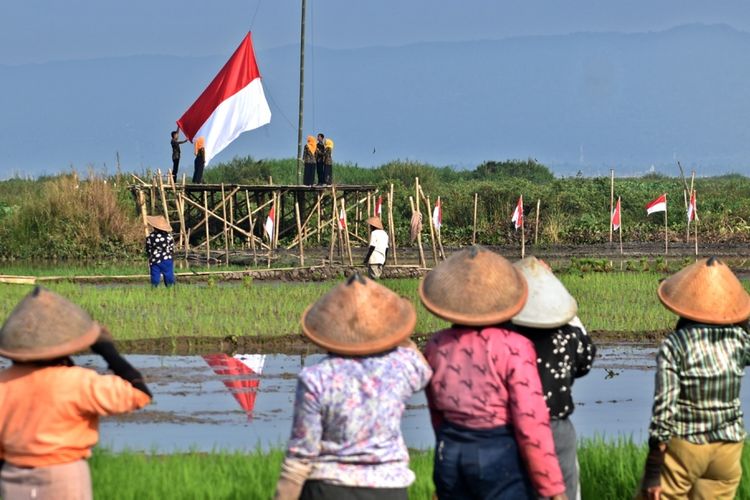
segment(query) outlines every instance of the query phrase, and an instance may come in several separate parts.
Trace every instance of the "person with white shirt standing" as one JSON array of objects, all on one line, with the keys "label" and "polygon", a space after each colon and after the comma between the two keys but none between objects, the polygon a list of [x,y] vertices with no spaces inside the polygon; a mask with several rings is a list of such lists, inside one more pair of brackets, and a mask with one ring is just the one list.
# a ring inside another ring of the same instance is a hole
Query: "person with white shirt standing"
[{"label": "person with white shirt standing", "polygon": [[371,232],[368,251],[363,262],[368,268],[368,274],[371,279],[376,280],[382,276],[383,268],[384,267],[389,246],[389,238],[388,234],[383,228],[382,220],[378,217],[369,217],[366,222],[370,227]]}]

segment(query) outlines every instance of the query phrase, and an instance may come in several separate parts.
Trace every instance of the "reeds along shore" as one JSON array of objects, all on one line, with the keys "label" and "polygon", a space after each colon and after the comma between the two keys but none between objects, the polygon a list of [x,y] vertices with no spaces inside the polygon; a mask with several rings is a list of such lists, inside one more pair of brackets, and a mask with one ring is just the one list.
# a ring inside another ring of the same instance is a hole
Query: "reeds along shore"
[{"label": "reeds along shore", "polygon": [[[134,452],[114,453],[99,449],[94,452],[91,462],[95,498],[141,499],[146,498],[176,499],[181,498],[226,499],[269,498],[275,487],[284,451],[241,453],[216,452],[163,455],[151,455]],[[585,440],[580,443],[578,452],[581,474],[582,499],[632,499],[641,475],[646,452],[646,445],[638,445],[627,439],[619,439],[613,441]],[[432,451],[411,451],[411,465],[418,479],[409,489],[409,498],[416,500],[428,500],[432,498]],[[750,447],[745,446],[742,459],[743,479],[737,492],[737,498],[750,498],[750,478],[747,473],[750,466]]]},{"label": "reeds along shore", "polygon": [[[533,242],[538,230],[538,245],[608,243],[609,235],[611,185],[609,176],[590,178],[577,177],[557,178],[544,166],[532,160],[520,161],[485,162],[472,170],[457,170],[410,162],[391,162],[374,169],[336,164],[336,184],[373,184],[385,196],[394,184],[393,214],[397,242],[406,242],[411,214],[408,197],[414,194],[417,177],[423,192],[434,202],[440,196],[443,208],[442,243],[447,246],[466,245],[472,242],[475,195],[477,202],[476,242],[480,244],[517,244],[522,236],[510,225],[510,215],[520,194],[526,201],[526,242]],[[109,177],[67,174],[35,180],[12,179],[0,182],[0,258],[74,259],[140,255],[143,232],[132,196],[126,187],[133,181],[129,174]],[[661,217],[646,217],[644,206],[660,193],[666,193],[669,201],[668,237],[672,241],[685,241],[687,220],[682,178],[651,175],[638,178],[615,178],[615,192],[622,200],[623,242],[664,241],[664,223]],[[743,202],[750,197],[750,179],[741,175],[701,178],[700,171],[694,187],[699,193],[700,238],[702,242],[744,242],[750,240],[750,205]],[[213,183],[267,184],[270,176],[275,184],[294,184],[294,160],[255,161],[250,158],[239,158],[206,171],[206,181]],[[539,225],[534,224],[537,199],[539,203]],[[325,233],[320,243],[325,246],[329,237]]]}]

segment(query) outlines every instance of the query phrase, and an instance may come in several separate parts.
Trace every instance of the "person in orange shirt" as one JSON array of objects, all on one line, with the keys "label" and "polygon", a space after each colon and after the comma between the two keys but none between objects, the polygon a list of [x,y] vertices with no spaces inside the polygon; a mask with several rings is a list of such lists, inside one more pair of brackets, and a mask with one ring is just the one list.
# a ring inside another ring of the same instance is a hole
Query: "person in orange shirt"
[{"label": "person in orange shirt", "polygon": [[[108,330],[92,320],[84,310],[53,292],[37,287],[16,306],[0,330],[0,356],[12,359],[13,365],[0,372],[0,458],[3,462],[0,474],[0,495],[4,500],[27,499],[84,500],[92,498],[91,479],[87,459],[98,440],[98,417],[133,411],[149,404],[152,396],[140,373],[118,353]],[[70,356],[89,347],[104,358],[114,375],[102,375],[90,369],[75,366]]]}]

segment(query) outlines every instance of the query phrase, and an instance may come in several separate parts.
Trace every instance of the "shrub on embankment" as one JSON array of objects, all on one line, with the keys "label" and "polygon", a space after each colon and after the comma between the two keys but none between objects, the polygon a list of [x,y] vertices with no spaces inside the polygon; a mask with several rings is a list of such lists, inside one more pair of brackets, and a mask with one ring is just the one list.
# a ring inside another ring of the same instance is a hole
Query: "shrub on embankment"
[{"label": "shrub on embankment", "polygon": [[99,257],[124,257],[136,254],[142,248],[143,229],[135,214],[134,206],[127,193],[121,187],[125,184],[117,177],[107,179],[93,175],[84,180],[72,173],[34,181],[15,179],[0,183],[0,202],[8,208],[0,210],[0,256],[6,258],[45,259],[81,259]]}]

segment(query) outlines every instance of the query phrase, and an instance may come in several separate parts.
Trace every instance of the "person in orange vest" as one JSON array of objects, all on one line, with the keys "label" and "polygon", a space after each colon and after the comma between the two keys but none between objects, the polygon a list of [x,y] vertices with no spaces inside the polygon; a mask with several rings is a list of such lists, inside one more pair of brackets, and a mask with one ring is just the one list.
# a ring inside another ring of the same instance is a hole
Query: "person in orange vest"
[{"label": "person in orange vest", "polygon": [[[91,478],[87,460],[91,455],[91,448],[98,442],[98,417],[134,411],[149,404],[152,396],[141,374],[119,354],[107,329],[92,320],[84,310],[53,292],[37,287],[18,304],[0,329],[0,356],[12,359],[12,365],[0,373],[0,458],[4,463],[0,472],[0,494],[4,500],[28,499],[53,500],[86,500],[92,498]],[[70,355],[88,348],[102,356],[113,374],[102,375],[91,369],[75,366]]]}]

